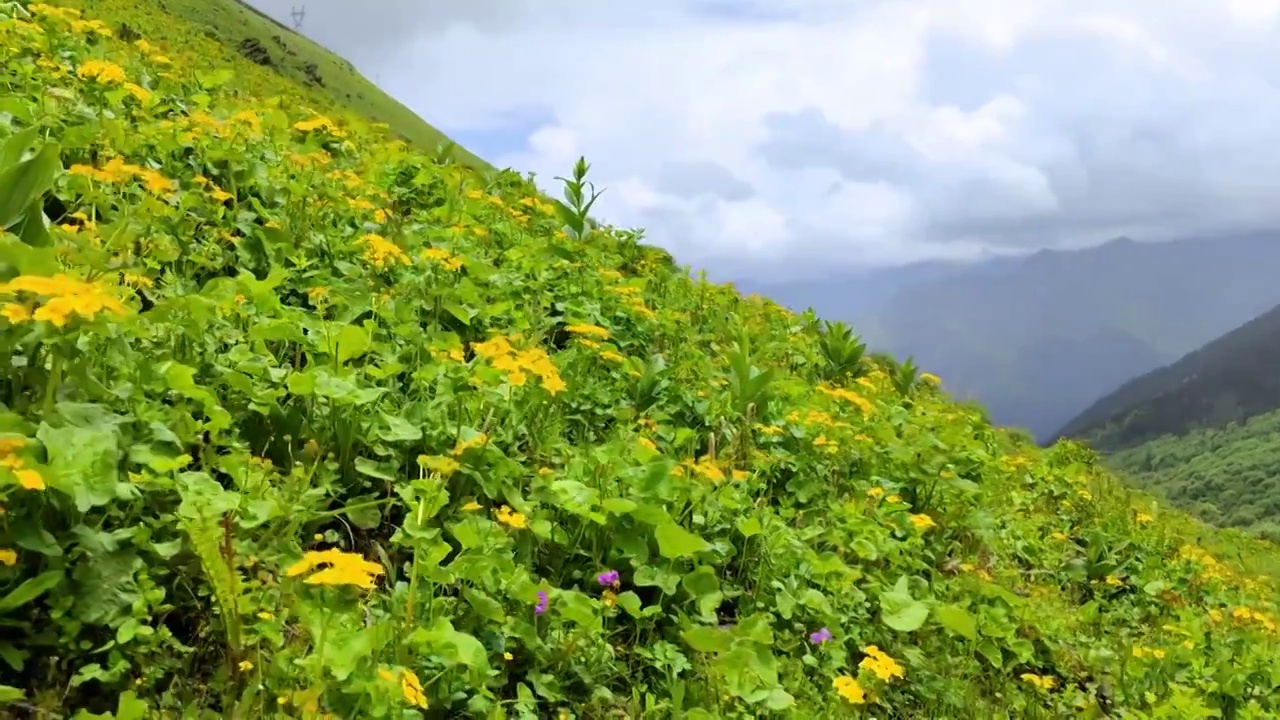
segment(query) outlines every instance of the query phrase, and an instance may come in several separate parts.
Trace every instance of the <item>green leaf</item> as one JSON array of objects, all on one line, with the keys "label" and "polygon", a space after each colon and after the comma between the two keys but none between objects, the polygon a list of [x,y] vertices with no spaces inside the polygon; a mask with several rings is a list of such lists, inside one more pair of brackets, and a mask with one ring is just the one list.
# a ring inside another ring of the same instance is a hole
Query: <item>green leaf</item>
[{"label": "green leaf", "polygon": [[719,653],[728,651],[732,643],[732,635],[726,631],[711,626],[696,626],[681,633],[682,639],[693,649],[698,652]]},{"label": "green leaf", "polygon": [[60,148],[57,143],[48,142],[43,145],[38,153],[32,157],[0,171],[0,228],[9,228],[25,215],[29,206],[37,202],[52,186],[57,173],[61,169]]},{"label": "green leaf", "polygon": [[596,608],[588,596],[580,592],[574,591],[563,591],[557,594],[556,612],[565,618],[586,629],[597,633],[602,631],[602,620],[596,613]]},{"label": "green leaf", "polygon": [[911,632],[921,628],[929,614],[929,609],[926,604],[911,597],[907,584],[907,577],[901,577],[892,590],[880,593],[881,620],[885,625],[900,632]]},{"label": "green leaf", "polygon": [[378,437],[387,442],[407,442],[419,440],[423,435],[421,429],[403,418],[385,413],[379,413],[387,428],[377,430]]},{"label": "green leaf", "polygon": [[936,607],[933,612],[934,617],[941,625],[949,630],[970,640],[977,640],[977,622],[975,617],[967,611],[955,605],[948,604]]},{"label": "green leaf", "polygon": [[694,598],[719,592],[719,582],[713,569],[707,566],[701,566],[683,577],[681,584]]},{"label": "green leaf", "polygon": [[10,136],[0,148],[0,170],[6,169],[22,160],[23,156],[39,138],[40,126],[33,125]]},{"label": "green leaf", "polygon": [[492,621],[500,623],[506,621],[506,615],[501,604],[480,590],[468,587],[463,590],[463,597],[479,615]]},{"label": "green leaf", "polygon": [[345,325],[336,334],[327,338],[325,344],[325,352],[336,357],[339,364],[343,364],[366,353],[371,347],[371,339],[369,335],[362,327],[355,325]]},{"label": "green leaf", "polygon": [[116,498],[119,479],[118,463],[121,454],[116,431],[110,426],[83,427],[69,426],[56,428],[42,422],[36,436],[47,450],[49,468],[53,476],[51,484],[73,496],[77,511],[85,512],[94,507],[105,505]]},{"label": "green leaf", "polygon": [[6,685],[0,685],[0,703],[9,703],[22,700],[25,698],[24,692],[17,688]]},{"label": "green leaf", "polygon": [[115,720],[141,720],[146,717],[149,709],[148,703],[138,697],[134,691],[127,690],[118,697],[118,708],[115,715]]},{"label": "green leaf", "polygon": [[753,516],[740,520],[737,524],[737,528],[742,535],[748,538],[761,533],[763,529],[762,525],[758,519]]},{"label": "green leaf", "polygon": [[668,522],[657,527],[655,533],[660,553],[666,558],[679,558],[692,556],[699,552],[707,550],[710,546],[705,540],[672,522]]},{"label": "green leaf", "polygon": [[6,613],[30,602],[59,584],[64,577],[61,570],[53,570],[28,579],[3,598],[0,598],[0,613]]}]

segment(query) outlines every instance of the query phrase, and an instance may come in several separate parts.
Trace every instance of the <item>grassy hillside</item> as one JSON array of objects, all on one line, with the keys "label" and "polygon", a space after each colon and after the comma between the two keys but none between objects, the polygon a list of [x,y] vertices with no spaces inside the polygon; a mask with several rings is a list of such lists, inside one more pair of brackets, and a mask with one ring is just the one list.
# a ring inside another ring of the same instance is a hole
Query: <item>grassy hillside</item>
[{"label": "grassy hillside", "polygon": [[[0,699],[14,715],[99,717],[1020,718],[1265,718],[1280,712],[1280,613],[1275,604],[1280,553],[1239,533],[1211,530],[1126,489],[1072,442],[1045,451],[983,422],[980,410],[952,403],[910,365],[866,359],[846,328],[825,326],[690,276],[666,255],[613,228],[586,232],[581,210],[562,213],[513,171],[487,175],[412,152],[354,117],[340,119],[306,92],[229,55],[228,76],[207,66],[213,49],[183,35],[191,27],[120,2],[110,24],[50,5],[0,6],[0,293],[0,353],[12,366],[0,379]],[[121,19],[143,35],[130,43],[114,35]]]},{"label": "grassy hillside", "polygon": [[[861,316],[859,305],[846,303],[838,282],[825,284],[834,294],[825,316],[858,320],[870,345],[901,357],[912,356],[944,378],[948,392],[980,400],[1000,424],[1027,428],[1044,441],[1092,402],[1130,379],[1167,364],[1280,303],[1280,288],[1271,269],[1280,265],[1280,235],[1206,238],[1163,243],[1142,243],[1121,239],[1087,250],[1041,252],[1026,258],[989,261],[927,281],[914,280],[886,303]],[[787,293],[770,296],[785,305],[792,304]],[[817,305],[814,288],[808,289],[804,301]],[[905,279],[907,268],[886,273]]]},{"label": "grassy hillside", "polygon": [[[446,136],[360,74],[349,62],[238,0],[78,0],[71,5],[88,9],[108,21],[113,30],[119,31],[121,19],[126,18],[153,30],[148,36],[171,39],[174,43],[186,43],[195,33],[214,41],[203,43],[202,47],[215,53],[206,67],[235,67],[238,76],[249,75],[257,82],[271,84],[261,71],[240,60],[248,60],[259,68],[292,79],[299,90],[316,102],[344,107],[374,121],[387,124],[391,132],[423,152],[434,153],[443,144],[452,143]],[[486,163],[460,146],[452,145],[447,152],[459,162],[479,168],[488,168]],[[167,17],[175,17],[185,22],[181,28],[169,29]]]},{"label": "grassy hillside", "polygon": [[1212,523],[1245,528],[1280,540],[1280,412],[1272,412],[1220,428],[1201,429],[1179,436],[1165,436],[1116,453],[1108,458],[1108,463],[1124,472],[1141,486],[1157,492]]},{"label": "grassy hillside", "polygon": [[1280,374],[1275,370],[1280,364],[1280,307],[1276,307],[1170,364],[1132,380],[1098,401],[1060,430],[1057,436],[1088,439],[1094,447],[1105,450],[1128,448],[1167,435],[1181,435],[1199,428],[1217,428],[1280,408]]}]

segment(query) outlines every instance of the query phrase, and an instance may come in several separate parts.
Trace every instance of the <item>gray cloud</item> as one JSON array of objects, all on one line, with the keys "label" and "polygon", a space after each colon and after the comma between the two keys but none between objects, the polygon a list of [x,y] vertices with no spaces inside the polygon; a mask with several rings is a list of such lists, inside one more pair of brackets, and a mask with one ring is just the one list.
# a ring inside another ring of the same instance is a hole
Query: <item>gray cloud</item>
[{"label": "gray cloud", "polygon": [[[650,241],[670,249],[681,262],[744,273],[815,272],[832,264],[873,264],[1044,247],[1081,246],[1124,234],[1143,240],[1280,226],[1280,157],[1269,151],[1280,143],[1280,27],[1273,13],[1240,14],[1243,3],[1169,3],[1164,0],[865,0],[655,0],[647,5],[579,0],[368,1],[309,0],[306,32],[345,55],[410,106],[490,160],[537,173],[550,187],[580,153],[589,157],[595,184],[611,188],[596,208],[604,221],[647,227]],[[295,0],[248,0],[286,22]]]},{"label": "gray cloud", "polygon": [[751,185],[737,177],[724,166],[716,163],[703,161],[676,161],[663,164],[654,179],[654,186],[658,191],[689,198],[705,195],[716,196],[726,200],[744,200],[753,196],[756,192]]}]

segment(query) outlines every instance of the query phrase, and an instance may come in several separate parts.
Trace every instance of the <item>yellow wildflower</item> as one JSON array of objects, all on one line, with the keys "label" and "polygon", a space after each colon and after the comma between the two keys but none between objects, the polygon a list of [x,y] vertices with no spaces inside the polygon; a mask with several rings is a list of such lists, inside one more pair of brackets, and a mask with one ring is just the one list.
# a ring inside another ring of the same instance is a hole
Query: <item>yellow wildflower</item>
[{"label": "yellow wildflower", "polygon": [[14,474],[21,486],[25,489],[43,491],[47,487],[41,475],[35,470],[23,468],[15,470]]},{"label": "yellow wildflower", "polygon": [[850,703],[860,705],[865,703],[865,692],[856,678],[846,675],[837,676],[833,681],[833,685],[840,696]]},{"label": "yellow wildflower", "polygon": [[410,259],[398,245],[379,235],[370,233],[361,237],[358,242],[365,247],[364,256],[369,263],[380,269],[386,267],[389,263],[396,262],[403,264],[410,264]]},{"label": "yellow wildflower", "polygon": [[888,681],[894,678],[904,678],[904,670],[899,663],[876,646],[872,645],[862,649],[867,656],[859,663],[859,667],[870,671],[883,681]]},{"label": "yellow wildflower", "polygon": [[15,303],[6,303],[0,309],[0,314],[12,324],[17,324],[31,319],[31,310],[25,306]]},{"label": "yellow wildflower", "polygon": [[238,668],[243,672],[247,672],[253,670],[254,664],[249,660],[247,659],[242,661],[238,664]]},{"label": "yellow wildflower", "polygon": [[918,530],[924,530],[936,526],[936,523],[931,516],[924,514],[914,514],[910,515],[910,523]]},{"label": "yellow wildflower", "polygon": [[523,528],[527,527],[527,518],[521,513],[513,511],[509,506],[504,505],[495,511],[496,518],[500,522],[514,528]]},{"label": "yellow wildflower", "polygon": [[882,487],[876,486],[875,487],[869,488],[866,492],[866,496],[871,499],[878,499],[884,496],[885,491]]},{"label": "yellow wildflower", "polygon": [[83,62],[77,71],[77,75],[84,79],[93,80],[105,85],[125,83],[126,75],[122,67],[116,64],[108,61],[92,59]]},{"label": "yellow wildflower", "polygon": [[591,324],[574,324],[566,327],[565,330],[571,333],[579,335],[586,335],[602,339],[607,339],[611,336],[608,330],[599,326]]},{"label": "yellow wildflower", "polygon": [[333,585],[351,584],[366,589],[372,588],[376,576],[384,574],[384,570],[380,565],[367,561],[357,554],[334,549],[306,552],[302,559],[286,570],[286,576],[295,577],[310,571],[320,565],[328,565],[328,567],[319,571],[307,578],[306,584]]},{"label": "yellow wildflower", "polygon": [[3,564],[7,566],[14,566],[17,561],[17,555],[15,551],[11,549],[0,549],[0,564]]},{"label": "yellow wildflower", "polygon": [[463,505],[461,509],[466,512],[472,512],[481,509],[482,507],[480,504],[474,501],[471,501]]},{"label": "yellow wildflower", "polygon": [[625,362],[625,357],[616,352],[610,350],[606,350],[600,353],[600,357],[603,359],[619,363]]},{"label": "yellow wildflower", "polygon": [[418,464],[425,469],[436,472],[442,475],[448,476],[460,468],[460,464],[452,459],[443,456],[433,455],[420,455],[417,459]]},{"label": "yellow wildflower", "polygon": [[420,708],[425,709],[429,706],[422,686],[419,679],[413,671],[403,668],[400,681],[403,695],[407,702]]}]

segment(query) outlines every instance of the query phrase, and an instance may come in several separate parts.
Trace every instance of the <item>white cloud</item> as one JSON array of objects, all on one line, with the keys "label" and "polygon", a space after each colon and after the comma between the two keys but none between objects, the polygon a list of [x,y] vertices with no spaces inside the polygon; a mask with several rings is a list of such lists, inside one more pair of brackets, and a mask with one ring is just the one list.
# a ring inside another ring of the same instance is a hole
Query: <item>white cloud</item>
[{"label": "white cloud", "polygon": [[[363,69],[431,122],[463,139],[480,131],[518,133],[500,148],[472,147],[495,163],[533,172],[548,187],[585,153],[597,186],[609,187],[596,209],[609,223],[647,225],[649,241],[669,248],[681,262],[745,273],[774,273],[781,262],[816,268],[842,262],[888,262],[998,250],[1095,243],[1135,230],[1154,238],[1280,225],[1280,160],[1270,150],[1280,144],[1279,0],[1226,0],[1222,3],[1146,0],[661,0],[639,4],[582,0],[485,0],[449,12],[438,4],[370,0],[359,12],[397,25],[376,59],[369,49],[379,38],[321,23],[311,33],[360,61]],[[313,16],[335,15],[340,5],[323,2]],[[269,10],[290,0],[254,0]],[[524,126],[510,118],[534,115],[538,121]]]}]

